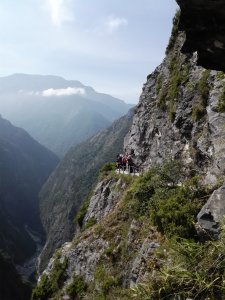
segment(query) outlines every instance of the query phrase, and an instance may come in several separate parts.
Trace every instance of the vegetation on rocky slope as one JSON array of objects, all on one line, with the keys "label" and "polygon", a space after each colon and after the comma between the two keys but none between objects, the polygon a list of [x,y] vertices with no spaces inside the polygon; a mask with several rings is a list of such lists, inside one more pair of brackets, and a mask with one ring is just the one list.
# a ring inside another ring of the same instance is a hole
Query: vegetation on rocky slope
[{"label": "vegetation on rocky slope", "polygon": [[167,241],[162,245],[160,251],[156,252],[157,264],[141,284],[137,285],[133,290],[133,299],[153,300],[158,299],[171,299],[175,300],[182,299],[196,299],[203,300],[207,299],[212,300],[217,299],[222,300],[225,296],[225,277],[224,273],[225,269],[225,247],[224,226],[223,226],[220,240],[214,242],[210,241],[203,243],[197,243],[191,240],[181,240],[178,242],[173,240]]},{"label": "vegetation on rocky slope", "polygon": [[50,278],[45,274],[44,273],[37,287],[33,290],[31,299],[34,300],[47,300],[51,298],[52,298],[58,289],[60,289],[65,278],[63,277],[65,269],[66,269],[67,265],[67,260],[65,259],[61,260],[60,252],[56,252],[56,256],[54,262]]},{"label": "vegetation on rocky slope", "polygon": [[[222,137],[219,118],[218,122],[211,122],[217,118],[212,109],[218,101],[218,90],[223,93],[220,81],[224,79],[222,75],[196,66],[196,57],[183,55],[180,51],[184,40],[184,33],[178,33],[176,18],[173,33],[167,51],[167,56],[161,66],[152,74],[148,76],[140,101],[135,111],[132,127],[127,137],[126,150],[134,150],[136,162],[144,165],[146,173],[139,177],[127,176],[116,174],[112,169],[112,165],[108,164],[103,167],[98,184],[91,197],[80,210],[76,218],[80,228],[72,242],[62,247],[62,256],[68,259],[68,266],[64,271],[65,280],[52,296],[52,299],[61,299],[64,295],[70,299],[103,300],[125,299],[162,300],[181,300],[194,299],[203,300],[224,299],[224,275],[225,271],[224,248],[224,230],[222,225],[221,240],[212,241],[205,230],[208,241],[203,242],[196,229],[205,231],[200,222],[196,224],[197,216],[202,207],[218,186],[217,178],[223,178],[218,157],[224,150],[223,146],[218,150],[221,139],[217,141],[218,131]],[[47,269],[47,278],[51,280],[51,264]],[[210,180],[206,186],[206,173]],[[213,136],[210,126],[217,135]],[[206,214],[209,218],[214,216]]]},{"label": "vegetation on rocky slope", "polygon": [[177,39],[178,33],[178,31],[179,33],[178,28],[180,17],[180,11],[177,11],[173,19],[173,26],[170,39],[168,45],[166,49],[166,53],[167,55],[172,48],[173,50],[173,47]]},{"label": "vegetation on rocky slope", "polygon": [[222,89],[220,94],[219,97],[216,109],[216,111],[221,113],[225,112],[225,81],[224,83],[225,76],[224,72],[218,72],[217,77],[218,79],[222,81]]},{"label": "vegetation on rocky slope", "polygon": [[[196,216],[212,189],[202,185],[200,179],[183,168],[179,161],[168,161],[161,166],[156,166],[140,177],[124,176],[109,172],[103,180],[108,179],[108,176],[117,176],[119,180],[123,180],[126,187],[116,208],[98,223],[89,228],[82,231],[74,240],[74,247],[87,238],[93,240],[104,239],[108,245],[96,265],[92,283],[84,283],[83,275],[74,273],[74,278],[70,285],[65,284],[67,271],[65,266],[65,282],[54,291],[51,299],[60,299],[60,295],[69,294],[71,299],[153,299],[187,299],[183,297],[193,296],[198,292],[200,296],[208,297],[215,295],[219,296],[218,288],[212,287],[214,281],[223,286],[223,272],[224,268],[223,249],[219,242],[208,242],[204,244],[199,244],[194,224]],[[139,284],[135,287],[130,288],[134,263],[138,256],[142,245],[150,237],[151,242],[156,247],[144,263],[144,272],[139,279]],[[46,275],[43,276],[37,289],[42,293],[46,288],[45,280],[51,287],[54,270],[46,279]],[[135,229],[131,229],[134,222],[138,224]],[[204,278],[204,272],[209,274]],[[47,299],[45,298],[33,298],[37,299]]]},{"label": "vegetation on rocky slope", "polygon": [[206,109],[208,102],[208,98],[210,90],[208,82],[208,79],[210,74],[210,70],[204,70],[202,73],[202,75],[196,86],[196,92],[198,93],[199,97],[198,101],[193,108],[192,113],[192,117],[194,121],[197,121],[201,119],[206,113]]}]

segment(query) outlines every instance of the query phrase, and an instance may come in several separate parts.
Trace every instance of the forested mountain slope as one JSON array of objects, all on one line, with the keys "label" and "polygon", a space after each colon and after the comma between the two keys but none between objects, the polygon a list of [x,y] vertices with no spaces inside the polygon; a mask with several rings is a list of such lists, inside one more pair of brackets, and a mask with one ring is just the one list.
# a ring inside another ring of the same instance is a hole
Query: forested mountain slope
[{"label": "forested mountain slope", "polygon": [[35,245],[28,232],[28,229],[43,233],[42,226],[40,222],[38,196],[39,190],[57,164],[58,160],[56,156],[33,139],[22,129],[15,127],[7,120],[0,118],[0,208],[0,212],[1,216],[0,221],[0,248],[7,252],[18,263],[22,262],[33,253],[35,249]]},{"label": "forested mountain slope", "polygon": [[21,299],[29,299],[30,288],[28,284],[22,283],[18,274],[16,274],[15,264],[22,265],[28,259],[35,254],[36,248],[36,243],[33,238],[32,234],[39,236],[40,240],[44,240],[45,234],[40,219],[38,194],[41,187],[58,163],[58,158],[52,153],[36,141],[26,132],[22,129],[14,126],[8,121],[0,117],[0,251],[0,261],[1,265],[0,272],[1,279],[0,290],[0,297],[2,300]]}]

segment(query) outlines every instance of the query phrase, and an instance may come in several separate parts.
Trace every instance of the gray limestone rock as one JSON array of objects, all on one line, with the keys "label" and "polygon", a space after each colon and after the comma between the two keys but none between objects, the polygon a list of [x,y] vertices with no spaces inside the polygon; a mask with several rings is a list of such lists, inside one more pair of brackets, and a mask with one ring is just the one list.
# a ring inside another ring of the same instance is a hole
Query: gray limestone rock
[{"label": "gray limestone rock", "polygon": [[89,238],[86,240],[84,240],[79,243],[72,251],[65,251],[65,255],[68,259],[68,265],[67,274],[70,279],[74,273],[81,276],[85,279],[86,282],[90,282],[93,278],[96,266],[101,256],[105,250],[108,246],[108,243],[102,239],[95,239]]},{"label": "gray limestone rock", "polygon": [[[163,62],[152,74],[147,77],[147,81],[144,85],[142,93],[133,118],[133,123],[129,132],[125,138],[124,148],[129,152],[134,152],[136,165],[144,168],[145,170],[156,164],[160,164],[167,159],[181,159],[187,167],[189,166],[204,177],[204,182],[211,185],[215,184],[218,177],[224,176],[225,170],[225,159],[223,154],[225,149],[225,132],[224,127],[225,113],[217,113],[216,108],[225,83],[225,79],[221,79],[216,71],[211,71],[208,75],[204,84],[208,89],[207,99],[204,99],[205,108],[203,106],[204,88],[201,83],[206,71],[201,67],[197,67],[197,58],[196,54],[189,56],[179,53],[185,38],[184,34],[180,33],[173,52],[166,57]],[[180,80],[176,84],[176,98],[170,98],[172,81],[171,76],[174,76],[175,71]],[[200,108],[202,115],[195,115]],[[172,117],[171,115],[171,105],[174,104]]]},{"label": "gray limestone rock", "polygon": [[219,234],[219,226],[218,228],[219,223],[223,218],[225,214],[225,185],[224,185],[219,188],[220,189],[215,190],[207,202],[203,207],[199,213],[197,217],[198,222],[196,227],[198,232],[202,238],[202,239],[206,239],[210,237],[213,238],[217,238]]},{"label": "gray limestone rock", "polygon": [[130,277],[129,275],[130,281],[130,286],[132,286],[142,281],[147,274],[147,264],[150,257],[160,245],[152,240],[152,235],[150,234],[144,241],[133,263],[131,270]]},{"label": "gray limestone rock", "polygon": [[[72,245],[74,244],[69,242],[63,245],[60,250],[62,263],[65,258],[68,262],[68,266],[66,270],[65,277],[68,278],[68,282],[64,282],[66,287],[72,280],[74,274],[81,276],[85,279],[86,282],[89,282],[93,280],[93,278],[96,266],[101,256],[105,250],[108,246],[107,242],[100,238],[94,238],[91,234],[81,241],[76,245]],[[48,275],[50,274],[54,264],[54,257],[49,261],[48,265],[44,272],[44,273]]]},{"label": "gray limestone rock", "polygon": [[120,199],[120,196],[123,190],[126,186],[125,187],[120,178],[119,181],[116,177],[111,179],[107,179],[99,182],[96,187],[92,196],[90,202],[87,212],[84,219],[84,226],[88,221],[89,219],[94,218],[98,222],[107,214],[111,211],[112,211],[115,206]]}]

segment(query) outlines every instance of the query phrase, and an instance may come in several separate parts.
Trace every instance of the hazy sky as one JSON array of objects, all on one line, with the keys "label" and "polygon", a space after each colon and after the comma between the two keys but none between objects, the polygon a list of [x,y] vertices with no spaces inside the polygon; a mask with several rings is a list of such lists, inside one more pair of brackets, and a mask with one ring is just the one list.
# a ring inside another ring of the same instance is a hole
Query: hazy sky
[{"label": "hazy sky", "polygon": [[137,102],[147,75],[162,61],[171,31],[173,16],[177,8],[175,0],[18,0],[0,0],[0,55],[1,59],[0,70],[0,77],[16,73],[48,74],[61,76],[67,79],[73,79],[81,81],[84,85],[90,85],[100,92],[105,92],[130,102]]}]

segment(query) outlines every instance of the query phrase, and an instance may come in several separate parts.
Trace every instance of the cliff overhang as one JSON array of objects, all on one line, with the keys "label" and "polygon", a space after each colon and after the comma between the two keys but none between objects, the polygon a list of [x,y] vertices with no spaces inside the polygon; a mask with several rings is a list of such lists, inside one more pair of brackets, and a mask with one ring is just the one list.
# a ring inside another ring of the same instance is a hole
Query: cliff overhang
[{"label": "cliff overhang", "polygon": [[222,0],[177,0],[181,10],[181,13],[179,26],[179,30],[186,32],[186,40],[181,51],[184,53],[197,52],[198,54],[198,64],[207,69],[219,70],[220,71],[225,71],[225,21],[225,2]]}]

